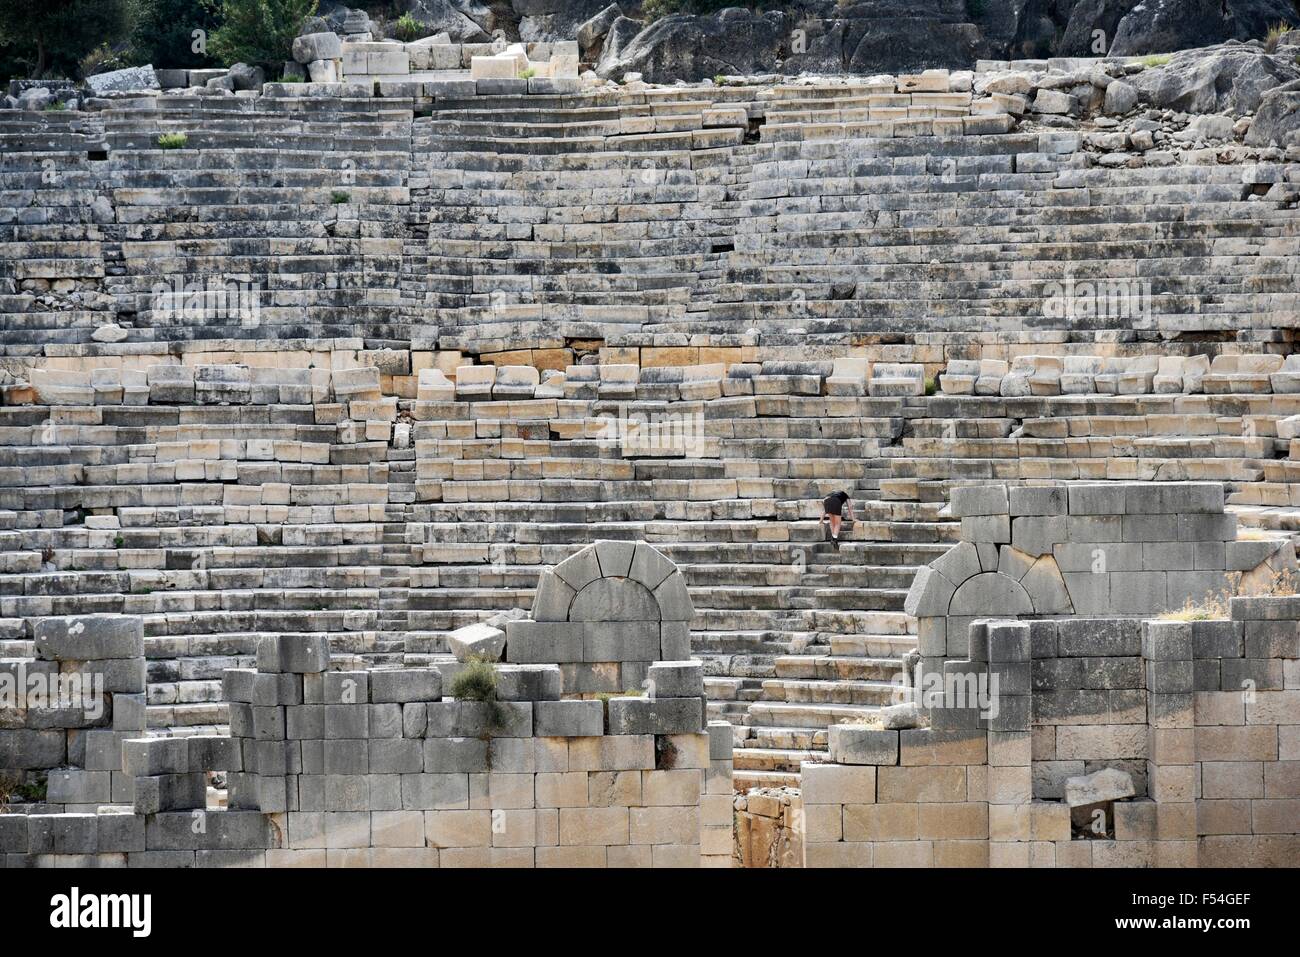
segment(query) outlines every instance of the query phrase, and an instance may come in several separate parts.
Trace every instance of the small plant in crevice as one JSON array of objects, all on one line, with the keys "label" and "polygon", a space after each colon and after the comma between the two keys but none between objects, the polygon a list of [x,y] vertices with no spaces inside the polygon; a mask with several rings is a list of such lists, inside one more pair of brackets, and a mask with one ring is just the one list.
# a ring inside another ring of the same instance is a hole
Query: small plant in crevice
[{"label": "small plant in crevice", "polygon": [[490,728],[495,729],[501,727],[505,721],[505,710],[497,699],[498,676],[493,660],[483,656],[471,656],[463,665],[452,680],[449,688],[450,696],[459,701],[471,701],[486,704]]},{"label": "small plant in crevice", "polygon": [[331,193],[331,204],[338,205],[349,203],[351,200],[350,194],[346,192],[336,190]]},{"label": "small plant in crevice", "polygon": [[519,71],[518,76],[519,79],[530,79],[536,76],[536,72],[535,68],[529,67]]},{"label": "small plant in crevice", "polygon": [[1280,21],[1268,27],[1266,35],[1264,39],[1264,51],[1270,54],[1275,53],[1279,45],[1281,37],[1286,33],[1293,29],[1291,25],[1285,22]]},{"label": "small plant in crevice", "polygon": [[157,145],[162,149],[167,150],[184,148],[188,142],[188,135],[182,132],[160,134],[157,138]]},{"label": "small plant in crevice", "polygon": [[413,17],[410,12],[406,12],[390,24],[386,24],[386,32],[390,38],[407,43],[417,40],[429,34],[429,28],[422,22]]}]

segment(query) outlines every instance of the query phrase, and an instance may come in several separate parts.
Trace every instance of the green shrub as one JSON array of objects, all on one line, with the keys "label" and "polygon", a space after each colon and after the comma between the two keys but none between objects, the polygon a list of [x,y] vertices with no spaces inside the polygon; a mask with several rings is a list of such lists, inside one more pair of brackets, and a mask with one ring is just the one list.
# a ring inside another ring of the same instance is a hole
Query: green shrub
[{"label": "green shrub", "polygon": [[1169,63],[1172,58],[1170,54],[1161,54],[1157,55],[1150,55],[1142,58],[1139,62],[1145,67],[1150,68],[1159,67]]},{"label": "green shrub", "polygon": [[116,51],[109,45],[105,43],[98,46],[82,57],[78,64],[78,73],[83,78],[119,69],[128,65],[126,56],[121,51]]},{"label": "green shrub", "polygon": [[60,112],[67,111],[68,107],[65,102],[57,101],[50,101],[44,108],[44,112]]},{"label": "green shrub", "polygon": [[349,203],[351,198],[349,193],[335,190],[331,194],[331,202],[336,205]]},{"label": "green shrub", "polygon": [[157,138],[157,145],[161,148],[166,150],[183,148],[187,145],[188,137],[186,133],[181,132],[160,134]]},{"label": "green shrub", "polygon": [[404,14],[387,27],[387,31],[392,38],[408,43],[428,35],[430,31],[426,24],[416,19],[408,12]]},{"label": "green shrub", "polygon": [[220,0],[218,15],[222,23],[210,38],[209,51],[221,64],[230,65],[239,62],[271,68],[278,67],[290,56],[293,39],[297,36],[306,18],[315,14],[318,0]]}]

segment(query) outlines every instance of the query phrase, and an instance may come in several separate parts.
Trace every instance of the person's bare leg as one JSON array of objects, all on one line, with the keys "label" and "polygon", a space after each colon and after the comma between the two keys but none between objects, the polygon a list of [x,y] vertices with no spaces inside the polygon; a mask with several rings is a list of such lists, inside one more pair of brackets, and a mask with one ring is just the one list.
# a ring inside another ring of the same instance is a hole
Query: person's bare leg
[{"label": "person's bare leg", "polygon": [[840,515],[831,514],[830,517],[830,527],[832,539],[837,540],[838,541],[841,524],[842,519]]}]

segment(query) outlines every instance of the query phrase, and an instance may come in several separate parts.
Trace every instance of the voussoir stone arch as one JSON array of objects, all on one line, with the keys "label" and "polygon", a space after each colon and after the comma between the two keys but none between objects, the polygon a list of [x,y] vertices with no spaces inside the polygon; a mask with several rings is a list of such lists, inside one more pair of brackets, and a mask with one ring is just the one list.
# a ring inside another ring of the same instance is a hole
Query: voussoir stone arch
[{"label": "voussoir stone arch", "polygon": [[646,542],[600,541],[584,547],[539,576],[531,618],[507,623],[506,660],[521,663],[559,663],[566,695],[634,690],[644,683],[650,665],[656,661],[682,661],[690,658],[689,624],[694,612],[684,577],[674,563]]}]

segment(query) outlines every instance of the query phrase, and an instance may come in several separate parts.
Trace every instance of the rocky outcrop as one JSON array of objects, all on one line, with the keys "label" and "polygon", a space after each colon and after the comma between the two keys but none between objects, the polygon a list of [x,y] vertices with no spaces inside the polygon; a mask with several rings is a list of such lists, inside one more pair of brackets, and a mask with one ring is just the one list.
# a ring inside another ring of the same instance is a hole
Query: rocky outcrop
[{"label": "rocky outcrop", "polygon": [[1078,0],[1071,7],[1056,54],[1064,56],[1137,55],[1164,53],[1216,44],[1232,39],[1243,40],[1262,38],[1275,23],[1300,23],[1300,14],[1292,0],[1131,0]]},{"label": "rocky outcrop", "polygon": [[1257,46],[1231,43],[1207,49],[1190,50],[1174,54],[1167,64],[1138,73],[1132,80],[1141,101],[1155,107],[1194,113],[1209,113],[1228,111],[1236,115],[1256,111],[1265,92],[1300,78],[1300,67],[1296,66],[1293,55],[1269,55]]},{"label": "rocky outcrop", "polygon": [[789,35],[788,17],[780,12],[756,14],[744,9],[730,8],[708,17],[676,15],[658,20],[642,31],[618,53],[602,61],[599,72],[606,77],[620,79],[628,73],[640,73],[647,82],[668,83],[677,80],[697,81],[720,74],[753,74],[771,70],[773,64],[781,61]]},{"label": "rocky outcrop", "polygon": [[469,0],[454,3],[449,0],[406,0],[404,8],[413,18],[424,24],[431,34],[446,32],[453,42],[485,42],[491,40],[492,14],[487,7]]},{"label": "rocky outcrop", "polygon": [[607,76],[611,74],[622,52],[641,32],[644,27],[643,22],[620,16],[612,23],[601,44],[601,54],[596,71],[601,75]]},{"label": "rocky outcrop", "polygon": [[1300,146],[1300,80],[1296,80],[1271,90],[1262,97],[1258,111],[1245,138],[1246,144],[1256,146]]},{"label": "rocky outcrop", "polygon": [[[547,42],[578,39],[579,28],[610,5],[610,0],[512,0],[511,7],[520,18],[518,30],[520,39],[526,42]],[[619,12],[615,12],[614,17],[609,17],[610,24]]]}]

